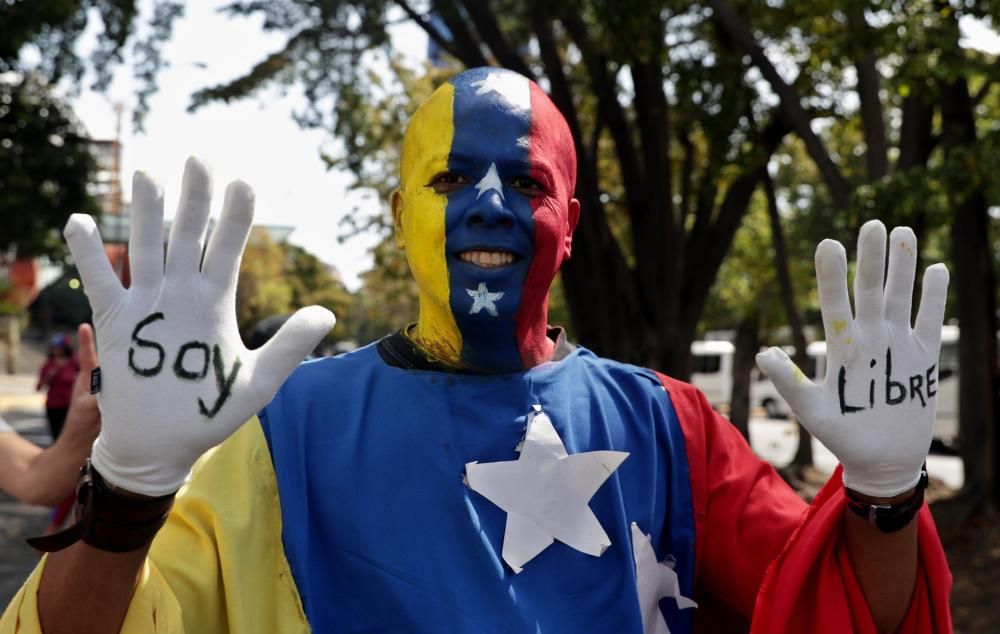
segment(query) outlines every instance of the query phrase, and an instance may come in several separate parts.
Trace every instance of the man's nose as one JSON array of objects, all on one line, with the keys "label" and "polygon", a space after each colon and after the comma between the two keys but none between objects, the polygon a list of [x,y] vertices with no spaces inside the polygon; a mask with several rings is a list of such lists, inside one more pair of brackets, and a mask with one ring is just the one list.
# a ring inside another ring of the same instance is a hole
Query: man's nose
[{"label": "man's nose", "polygon": [[514,213],[506,206],[503,194],[499,190],[492,189],[482,193],[470,207],[466,214],[465,223],[473,227],[490,228],[499,227],[511,229],[514,225]]}]

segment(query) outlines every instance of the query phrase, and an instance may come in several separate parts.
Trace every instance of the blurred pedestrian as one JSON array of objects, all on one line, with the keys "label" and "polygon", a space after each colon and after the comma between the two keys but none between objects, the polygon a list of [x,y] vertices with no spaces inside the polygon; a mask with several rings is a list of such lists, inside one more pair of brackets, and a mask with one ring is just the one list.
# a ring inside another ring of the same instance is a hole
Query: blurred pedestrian
[{"label": "blurred pedestrian", "polygon": [[100,414],[95,396],[90,393],[89,373],[97,364],[92,327],[86,324],[80,326],[78,333],[80,364],[83,370],[71,392],[64,434],[48,448],[44,449],[23,438],[0,418],[0,490],[5,492],[24,502],[37,505],[54,506],[73,492],[77,476],[100,429]]},{"label": "blurred pedestrian", "polygon": [[62,430],[71,401],[74,383],[79,372],[79,363],[75,357],[72,344],[64,334],[57,334],[51,340],[47,359],[40,370],[37,391],[47,387],[46,406],[46,414],[50,432],[54,442]]}]

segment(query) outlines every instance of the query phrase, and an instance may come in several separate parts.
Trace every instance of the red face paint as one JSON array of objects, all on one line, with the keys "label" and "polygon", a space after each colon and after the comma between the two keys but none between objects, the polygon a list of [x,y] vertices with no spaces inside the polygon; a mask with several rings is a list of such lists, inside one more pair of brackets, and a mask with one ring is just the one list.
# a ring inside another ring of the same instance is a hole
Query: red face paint
[{"label": "red face paint", "polygon": [[568,258],[572,231],[575,227],[578,204],[572,197],[575,189],[576,169],[575,149],[569,129],[562,115],[540,87],[530,82],[531,110],[531,126],[529,138],[529,156],[532,177],[548,189],[552,195],[536,197],[532,202],[534,224],[534,253],[524,284],[521,305],[516,315],[516,336],[524,367],[531,367],[549,359],[552,352],[552,345],[547,336],[547,308],[549,288],[563,261]]}]

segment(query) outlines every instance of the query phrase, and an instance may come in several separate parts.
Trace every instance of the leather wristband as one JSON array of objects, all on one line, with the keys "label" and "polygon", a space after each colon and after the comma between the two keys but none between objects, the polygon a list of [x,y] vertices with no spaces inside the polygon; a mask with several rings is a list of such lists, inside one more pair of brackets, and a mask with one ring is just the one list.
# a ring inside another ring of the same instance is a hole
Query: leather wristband
[{"label": "leather wristband", "polygon": [[916,516],[924,501],[924,495],[928,482],[928,476],[926,470],[924,470],[913,494],[905,500],[892,504],[874,504],[861,499],[857,493],[845,487],[848,508],[854,513],[878,528],[882,533],[891,533],[899,531],[910,523]]},{"label": "leather wristband", "polygon": [[82,468],[76,491],[75,521],[73,525],[57,533],[28,539],[29,545],[42,552],[54,552],[64,549],[80,540],[99,550],[118,553],[129,552],[148,545],[166,521],[173,504],[175,494],[156,497],[125,495],[103,479],[88,459]]}]

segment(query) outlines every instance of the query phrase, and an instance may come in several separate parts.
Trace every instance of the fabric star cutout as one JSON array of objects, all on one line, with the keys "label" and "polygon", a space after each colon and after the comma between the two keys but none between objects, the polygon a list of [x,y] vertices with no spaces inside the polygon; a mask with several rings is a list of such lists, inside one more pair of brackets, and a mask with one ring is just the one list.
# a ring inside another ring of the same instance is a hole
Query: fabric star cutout
[{"label": "fabric star cutout", "polygon": [[564,445],[548,416],[536,404],[529,415],[525,438],[519,449],[520,455],[517,460],[488,463],[471,462],[466,464],[466,480],[469,487],[506,511],[507,517],[501,556],[516,574],[522,571],[523,566],[557,540],[581,552],[598,557],[611,545],[610,539],[589,506],[589,501],[601,486],[628,456],[628,452],[596,451],[568,455]]},{"label": "fabric star cutout", "polygon": [[495,302],[500,300],[504,296],[504,292],[489,292],[485,282],[480,282],[477,289],[465,289],[469,296],[473,298],[473,304],[468,314],[477,314],[484,309],[492,316],[497,317],[498,313]]},{"label": "fabric star cutout", "polygon": [[506,72],[489,72],[484,79],[471,82],[471,86],[476,88],[475,96],[481,96],[496,93],[507,102],[523,110],[530,109],[530,87],[527,79],[514,73]]},{"label": "fabric star cutout", "polygon": [[495,163],[492,162],[487,172],[476,186],[477,192],[477,199],[483,195],[486,191],[494,190],[499,193],[501,200],[505,199],[502,187],[502,183],[497,171]]},{"label": "fabric star cutout", "polygon": [[670,564],[658,561],[649,536],[643,533],[634,521],[631,525],[632,541],[640,609],[643,619],[643,634],[669,634],[670,631],[659,607],[659,600],[665,597],[672,597],[676,600],[678,609],[697,608],[697,602],[682,596],[678,576]]}]

